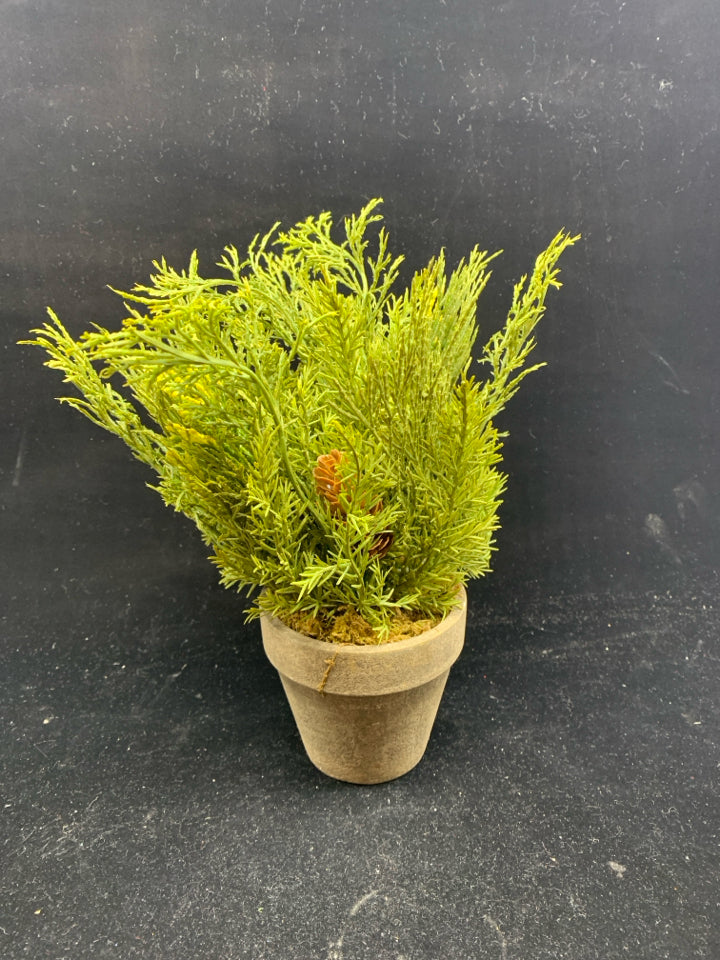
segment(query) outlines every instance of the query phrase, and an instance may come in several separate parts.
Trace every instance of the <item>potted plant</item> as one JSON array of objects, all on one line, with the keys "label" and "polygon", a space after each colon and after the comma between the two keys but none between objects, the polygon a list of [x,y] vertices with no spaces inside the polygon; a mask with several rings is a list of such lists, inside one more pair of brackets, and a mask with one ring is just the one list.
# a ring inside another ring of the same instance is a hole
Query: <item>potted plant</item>
[{"label": "potted plant", "polygon": [[533,367],[527,364],[549,287],[560,287],[556,265],[561,253],[578,239],[560,231],[516,287],[504,328],[490,337],[478,362],[484,378],[473,374],[472,350],[476,335],[476,305],[495,255],[475,248],[448,277],[443,252],[415,275],[406,291],[393,293],[402,258],[390,255],[386,231],[380,228],[370,252],[368,231],[380,218],[375,199],[344,221],[344,233],[336,239],[328,212],[254,239],[244,260],[231,245],[222,258],[223,278],[203,278],[194,253],[187,269],[177,273],[162,258],[150,282],[123,294],[128,315],[118,330],[95,327],[74,340],[55,314],[28,340],[49,353],[48,366],[61,370],[80,395],[61,398],[100,426],[118,435],[158,475],[157,489],[167,503],[193,519],[210,548],[225,585],[252,590],[268,656],[279,671],[310,758],[329,775],[363,784],[391,779],[414,767],[424,752],[448,672],[463,645],[467,579],[488,572],[505,478],[499,470],[502,438],[493,421]]}]

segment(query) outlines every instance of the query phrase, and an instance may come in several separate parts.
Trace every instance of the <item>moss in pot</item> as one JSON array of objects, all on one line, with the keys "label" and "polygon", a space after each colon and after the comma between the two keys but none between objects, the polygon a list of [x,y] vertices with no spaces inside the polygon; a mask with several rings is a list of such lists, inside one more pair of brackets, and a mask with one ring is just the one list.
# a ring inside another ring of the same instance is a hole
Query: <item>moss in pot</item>
[{"label": "moss in pot", "polygon": [[252,591],[268,657],[278,669],[311,761],[331,776],[360,783],[387,781],[414,767],[424,752],[448,671],[463,646],[467,580],[488,572],[505,478],[499,469],[502,438],[493,422],[529,372],[534,328],[542,316],[549,287],[559,287],[557,260],[578,238],[560,231],[515,288],[505,326],[489,339],[473,372],[477,301],[488,280],[493,254],[475,248],[448,277],[443,252],[416,274],[405,291],[393,292],[402,258],[391,256],[375,200],[346,220],[337,238],[328,212],[254,239],[244,260],[233,246],[224,249],[221,278],[203,278],[194,254],[187,270],[177,272],[161,259],[149,283],[122,294],[128,314],[118,330],[96,326],[75,340],[54,313],[29,341],[49,353],[48,366],[61,370],[80,393],[62,399],[117,436],[158,475],[157,489],[166,503],[193,519],[211,550],[224,584]]}]

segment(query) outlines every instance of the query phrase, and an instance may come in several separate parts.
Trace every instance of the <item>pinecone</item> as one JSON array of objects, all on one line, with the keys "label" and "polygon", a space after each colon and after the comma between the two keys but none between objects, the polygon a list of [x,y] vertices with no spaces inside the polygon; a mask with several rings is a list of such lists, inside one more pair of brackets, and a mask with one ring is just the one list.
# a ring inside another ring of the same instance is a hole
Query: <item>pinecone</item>
[{"label": "pinecone", "polygon": [[369,551],[369,556],[375,556],[381,559],[389,552],[394,540],[394,533],[390,530],[383,530],[376,534],[373,539],[373,543]]},{"label": "pinecone", "polygon": [[342,489],[342,481],[337,472],[337,468],[344,458],[341,451],[334,449],[328,454],[320,455],[317,459],[317,465],[312,472],[315,479],[317,493],[329,503],[332,513],[344,516],[345,512],[339,501],[339,495]]},{"label": "pinecone", "polygon": [[[338,497],[343,489],[342,480],[338,473],[338,468],[344,458],[343,452],[334,449],[329,453],[318,456],[316,466],[313,471],[317,492],[320,497],[327,501],[333,514],[342,518],[346,518],[346,513]],[[389,552],[394,540],[394,533],[390,530],[384,530],[374,535],[372,545],[369,551],[370,556],[375,556],[381,559]],[[380,501],[370,509],[370,513],[374,515],[380,512],[384,504]]]}]

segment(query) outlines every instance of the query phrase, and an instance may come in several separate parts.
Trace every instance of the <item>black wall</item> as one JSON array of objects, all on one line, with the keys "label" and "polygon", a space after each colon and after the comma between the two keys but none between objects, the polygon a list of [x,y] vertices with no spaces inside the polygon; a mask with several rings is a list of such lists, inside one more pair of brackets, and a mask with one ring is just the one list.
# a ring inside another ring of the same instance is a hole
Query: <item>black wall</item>
[{"label": "black wall", "polygon": [[658,584],[718,560],[719,481],[718,182],[720,95],[720,8],[715,0],[510,0],[504,3],[474,0],[221,0],[100,3],[88,0],[35,0],[0,4],[0,244],[4,344],[2,352],[2,500],[10,586],[87,577],[106,559],[128,583],[147,567],[173,569],[182,554],[188,576],[202,575],[204,550],[181,520],[167,513],[142,484],[152,478],[115,442],[54,401],[60,381],[41,367],[41,355],[13,345],[52,303],[72,330],[122,317],[122,304],[106,289],[144,280],[159,255],[182,267],[194,247],[208,269],[229,242],[243,247],[256,231],[330,208],[340,217],[380,194],[394,244],[413,270],[443,245],[455,261],[474,244],[505,250],[481,309],[482,341],[502,322],[514,282],[560,227],[582,232],[584,242],[564,255],[562,291],[553,295],[537,353],[550,365],[529,380],[504,417],[509,485],[492,588],[591,589],[604,585]]}]

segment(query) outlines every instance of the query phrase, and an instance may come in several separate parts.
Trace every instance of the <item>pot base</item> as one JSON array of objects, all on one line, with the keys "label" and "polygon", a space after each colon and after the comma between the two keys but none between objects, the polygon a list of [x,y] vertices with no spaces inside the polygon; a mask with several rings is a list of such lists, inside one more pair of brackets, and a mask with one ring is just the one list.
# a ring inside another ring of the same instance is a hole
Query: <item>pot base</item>
[{"label": "pot base", "polygon": [[398,778],[415,767],[424,755],[450,669],[419,687],[379,696],[349,696],[325,694],[282,676],[281,680],[309,759],[322,772],[336,779],[355,784],[377,784]]}]

